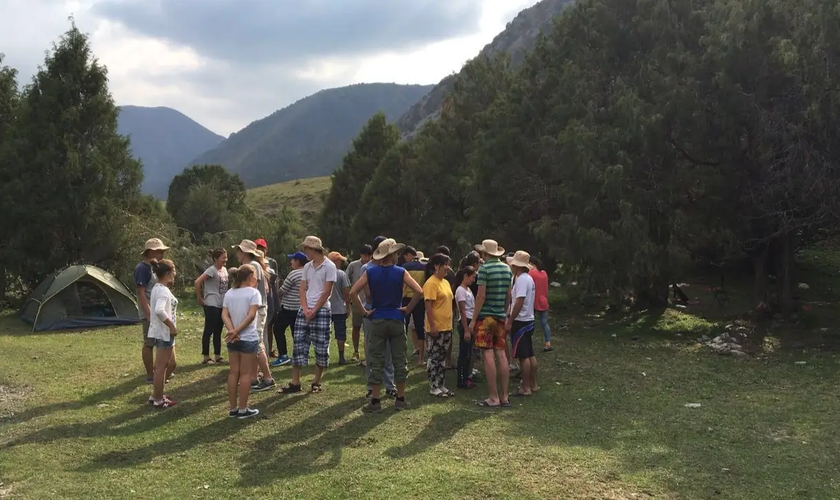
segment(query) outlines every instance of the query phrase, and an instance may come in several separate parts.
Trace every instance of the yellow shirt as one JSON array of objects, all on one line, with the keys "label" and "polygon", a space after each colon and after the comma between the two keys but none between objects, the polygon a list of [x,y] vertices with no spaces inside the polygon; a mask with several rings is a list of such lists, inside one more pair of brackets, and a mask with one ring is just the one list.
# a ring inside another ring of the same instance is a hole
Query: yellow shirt
[{"label": "yellow shirt", "polygon": [[[453,294],[450,284],[447,280],[442,280],[435,276],[430,276],[423,287],[423,293],[427,308],[431,306],[436,327],[439,332],[451,331],[453,327],[453,312],[452,308]],[[427,316],[425,322],[426,332],[431,331],[431,326]]]}]

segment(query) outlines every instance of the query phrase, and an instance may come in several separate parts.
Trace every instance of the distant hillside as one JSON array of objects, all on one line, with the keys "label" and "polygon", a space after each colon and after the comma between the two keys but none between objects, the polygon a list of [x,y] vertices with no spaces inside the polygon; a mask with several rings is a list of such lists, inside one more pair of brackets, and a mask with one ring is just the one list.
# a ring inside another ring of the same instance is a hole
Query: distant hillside
[{"label": "distant hillside", "polygon": [[246,196],[246,204],[257,213],[264,216],[270,217],[278,213],[284,205],[300,213],[302,226],[309,232],[317,231],[317,217],[323,206],[323,197],[329,190],[331,186],[331,176],[295,180],[249,189]]},{"label": "distant hillside", "polygon": [[247,187],[256,187],[290,180],[331,175],[366,121],[378,111],[384,112],[388,119],[393,121],[430,90],[432,86],[375,83],[358,85],[320,91],[249,125],[231,136],[216,147],[192,160],[191,164],[221,164],[231,171],[240,174]]},{"label": "distant hillside", "polygon": [[[533,6],[520,12],[494,40],[485,46],[478,56],[493,56],[502,52],[510,54],[511,60],[515,66],[521,63],[529,51],[533,48],[540,33],[545,29],[551,26],[553,19],[568,5],[574,0],[543,0]],[[396,124],[405,136],[411,136],[418,130],[422,124],[438,115],[445,96],[453,89],[455,75],[449,75],[433,88],[429,93],[425,95],[397,120]]]},{"label": "distant hillside", "polygon": [[118,132],[122,135],[130,136],[132,153],[143,162],[145,178],[142,187],[143,192],[162,199],[166,198],[169,184],[174,176],[181,172],[191,159],[204,152],[217,146],[225,138],[212,132],[185,115],[171,108],[158,107],[121,106],[118,124]]}]

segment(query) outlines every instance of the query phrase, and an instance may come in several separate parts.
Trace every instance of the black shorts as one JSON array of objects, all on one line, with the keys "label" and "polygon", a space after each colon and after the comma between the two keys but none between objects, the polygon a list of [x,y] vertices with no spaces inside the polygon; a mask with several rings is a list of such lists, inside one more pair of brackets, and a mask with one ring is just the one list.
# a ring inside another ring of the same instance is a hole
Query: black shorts
[{"label": "black shorts", "polygon": [[527,359],[535,356],[532,339],[535,328],[535,321],[530,321],[526,322],[520,321],[514,321],[511,330],[512,350],[514,358],[521,360]]}]

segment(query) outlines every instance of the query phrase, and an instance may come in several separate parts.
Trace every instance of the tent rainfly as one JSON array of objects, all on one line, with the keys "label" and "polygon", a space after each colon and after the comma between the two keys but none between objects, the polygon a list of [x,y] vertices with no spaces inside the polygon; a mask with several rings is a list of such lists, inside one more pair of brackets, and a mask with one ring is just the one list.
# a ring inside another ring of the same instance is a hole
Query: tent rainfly
[{"label": "tent rainfly", "polygon": [[22,308],[20,318],[32,325],[34,331],[44,331],[135,324],[140,321],[138,309],[134,296],[124,284],[113,275],[97,267],[89,265],[73,265],[58,271],[43,281],[33,292]]}]

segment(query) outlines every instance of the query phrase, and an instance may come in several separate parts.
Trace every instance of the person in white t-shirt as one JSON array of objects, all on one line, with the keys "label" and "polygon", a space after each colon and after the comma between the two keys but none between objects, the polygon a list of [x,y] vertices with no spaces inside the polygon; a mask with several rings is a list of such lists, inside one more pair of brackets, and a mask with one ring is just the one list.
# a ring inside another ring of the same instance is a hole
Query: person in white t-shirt
[{"label": "person in white t-shirt", "polygon": [[233,280],[234,288],[227,291],[223,299],[222,319],[227,330],[226,339],[230,368],[228,379],[229,413],[230,418],[246,419],[257,415],[260,410],[249,408],[248,401],[252,380],[252,374],[257,364],[257,356],[260,350],[260,336],[257,326],[257,318],[262,299],[257,287],[258,281],[254,264],[245,264],[231,271],[229,277]]},{"label": "person in white t-shirt", "polygon": [[521,385],[519,391],[512,396],[529,396],[538,389],[536,382],[537,363],[534,351],[532,338],[535,328],[535,318],[534,307],[536,292],[535,284],[532,277],[528,273],[530,269],[530,255],[523,251],[517,251],[508,262],[514,274],[514,282],[511,295],[511,309],[505,326],[511,336],[513,356],[520,361],[521,371]]},{"label": "person in white t-shirt", "polygon": [[320,393],[323,389],[321,382],[324,369],[328,366],[331,316],[330,297],[337,278],[336,265],[325,257],[325,250],[319,237],[307,236],[301,246],[309,261],[303,268],[303,275],[300,285],[300,300],[301,308],[298,314],[293,334],[292,381],[278,391],[281,395],[301,392],[300,369],[308,364],[310,346],[314,347],[316,362],[315,374],[309,390],[313,393]]},{"label": "person in white t-shirt", "polygon": [[156,353],[155,358],[153,381],[153,392],[148,402],[158,409],[167,409],[178,404],[163,392],[168,372],[175,369],[175,352],[174,345],[177,334],[176,319],[178,301],[168,287],[174,282],[176,271],[174,263],[170,260],[165,259],[161,260],[151,259],[150,264],[156,278],[156,282],[152,288],[149,301],[150,311],[148,339],[153,339]]},{"label": "person in white t-shirt", "polygon": [[459,285],[455,293],[455,299],[460,315],[458,326],[459,340],[459,352],[457,364],[457,387],[463,389],[471,389],[476,387],[472,379],[472,357],[474,341],[469,326],[474,317],[475,297],[470,289],[478,274],[474,267],[468,266],[459,270],[456,274],[456,281]]}]

